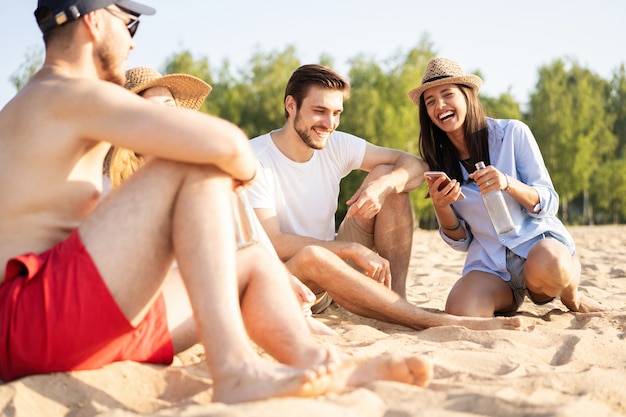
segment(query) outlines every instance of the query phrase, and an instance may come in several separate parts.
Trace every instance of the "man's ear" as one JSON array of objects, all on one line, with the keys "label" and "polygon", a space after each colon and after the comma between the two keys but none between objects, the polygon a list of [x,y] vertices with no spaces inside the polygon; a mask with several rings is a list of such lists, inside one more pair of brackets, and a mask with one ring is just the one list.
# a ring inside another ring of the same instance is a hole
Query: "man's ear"
[{"label": "man's ear", "polygon": [[100,12],[103,9],[99,9],[86,14],[82,17],[82,21],[90,36],[93,40],[97,40],[102,37],[104,32],[103,28],[104,26],[104,22]]},{"label": "man's ear", "polygon": [[297,109],[297,105],[295,100],[292,95],[288,95],[285,99],[285,108],[287,112],[291,115],[295,113]]}]

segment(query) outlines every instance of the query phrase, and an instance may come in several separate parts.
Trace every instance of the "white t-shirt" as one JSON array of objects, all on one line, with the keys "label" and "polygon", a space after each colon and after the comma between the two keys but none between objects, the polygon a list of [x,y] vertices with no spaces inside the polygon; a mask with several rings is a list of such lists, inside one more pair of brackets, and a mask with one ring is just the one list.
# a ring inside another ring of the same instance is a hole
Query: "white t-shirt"
[{"label": "white t-shirt", "polygon": [[255,181],[248,189],[249,198],[253,208],[273,208],[278,216],[282,232],[329,241],[335,239],[335,222],[334,217],[337,207],[341,179],[361,166],[365,154],[366,144],[365,140],[350,134],[335,131],[330,136],[324,150],[315,150],[311,159],[303,163],[294,161],[285,156],[275,145],[269,133],[252,139],[251,144],[260,164]]}]

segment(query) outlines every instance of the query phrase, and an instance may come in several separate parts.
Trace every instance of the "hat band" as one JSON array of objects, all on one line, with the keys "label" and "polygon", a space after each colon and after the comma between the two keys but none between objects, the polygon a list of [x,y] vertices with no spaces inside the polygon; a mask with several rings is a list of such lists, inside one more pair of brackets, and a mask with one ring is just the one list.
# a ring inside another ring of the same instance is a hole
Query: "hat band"
[{"label": "hat band", "polygon": [[443,75],[441,76],[433,77],[422,82],[422,84],[426,84],[427,83],[436,81],[442,79],[448,78],[452,78],[454,76],[448,75]]}]

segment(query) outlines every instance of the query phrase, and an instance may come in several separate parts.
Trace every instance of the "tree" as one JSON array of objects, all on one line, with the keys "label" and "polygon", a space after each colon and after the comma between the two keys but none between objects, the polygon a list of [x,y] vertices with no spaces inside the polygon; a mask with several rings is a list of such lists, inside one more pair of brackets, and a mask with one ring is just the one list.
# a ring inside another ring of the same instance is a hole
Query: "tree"
[{"label": "tree", "polygon": [[36,47],[28,50],[25,56],[25,60],[10,77],[10,81],[15,87],[18,92],[41,67],[44,61],[44,53],[42,47]]},{"label": "tree", "polygon": [[617,150],[616,154],[622,157],[626,156],[626,71],[623,63],[614,73],[611,83],[611,92],[609,106],[609,112],[615,116],[615,122],[613,128],[613,132],[616,136],[618,140]]},{"label": "tree", "polygon": [[481,96],[481,102],[488,116],[500,119],[513,119],[522,120],[522,115],[519,104],[513,98],[509,91],[496,98],[494,98],[487,96]]},{"label": "tree", "polygon": [[608,162],[600,166],[594,178],[594,182],[592,198],[597,209],[595,212],[597,222],[602,223],[607,223],[611,222],[617,224],[626,217],[626,160],[622,158],[608,161]]},{"label": "tree", "polygon": [[258,52],[250,59],[250,67],[243,75],[242,81],[245,86],[242,90],[243,97],[242,101],[240,127],[251,137],[257,136],[282,126],[285,122],[284,111],[284,93],[287,82],[293,72],[300,66],[300,62],[296,55],[296,49],[292,46],[287,46],[284,51],[275,51],[265,54]]},{"label": "tree", "polygon": [[575,62],[567,63],[562,60],[556,60],[552,64],[541,68],[537,89],[531,96],[529,118],[529,123],[536,137],[555,186],[562,198],[564,220],[568,221],[568,202],[578,195],[583,195],[583,222],[589,223],[593,221],[592,208],[589,204],[589,193],[592,184],[591,180],[600,165],[614,151],[616,144],[615,137],[610,130],[613,122],[612,117],[606,113],[607,104],[606,99],[609,95],[608,83],[586,69],[580,67]]}]

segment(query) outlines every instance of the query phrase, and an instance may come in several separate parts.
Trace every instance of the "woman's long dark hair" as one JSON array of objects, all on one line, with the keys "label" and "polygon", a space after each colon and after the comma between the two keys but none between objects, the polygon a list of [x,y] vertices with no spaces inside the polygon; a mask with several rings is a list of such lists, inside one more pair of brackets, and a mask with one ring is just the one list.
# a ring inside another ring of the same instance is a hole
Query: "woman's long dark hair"
[{"label": "woman's long dark hair", "polygon": [[[421,155],[429,165],[431,170],[438,170],[446,172],[449,177],[463,183],[462,171],[459,164],[459,154],[445,132],[435,125],[429,117],[424,100],[424,95],[420,96],[419,112],[420,128],[419,147]],[[488,127],[484,110],[476,94],[470,87],[457,84],[466,99],[467,107],[467,113],[464,125],[464,134],[466,145],[470,153],[470,157],[466,164],[471,167],[478,161],[484,161],[486,165],[490,164],[488,145]],[[473,168],[468,171],[473,172]]]}]

